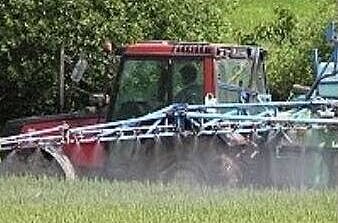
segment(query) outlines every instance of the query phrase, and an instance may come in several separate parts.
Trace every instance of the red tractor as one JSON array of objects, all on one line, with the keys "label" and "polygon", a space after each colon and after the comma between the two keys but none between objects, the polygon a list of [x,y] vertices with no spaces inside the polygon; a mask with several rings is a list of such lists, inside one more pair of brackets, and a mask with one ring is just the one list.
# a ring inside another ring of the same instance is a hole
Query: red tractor
[{"label": "red tractor", "polygon": [[[331,167],[336,161],[326,154],[319,153],[317,149],[329,146],[331,152],[334,144],[331,137],[328,143],[308,151],[304,145],[316,145],[308,140],[338,124],[336,117],[337,102],[330,100],[320,100],[316,97],[302,101],[280,102],[271,102],[271,96],[267,93],[264,58],[266,53],[261,47],[202,43],[194,43],[163,41],[151,41],[128,45],[117,50],[115,55],[120,56],[120,64],[117,77],[111,88],[110,100],[105,115],[87,116],[61,115],[34,118],[11,121],[7,126],[7,137],[0,138],[0,148],[2,160],[0,164],[0,173],[60,175],[69,178],[92,175],[121,180],[154,180],[169,181],[173,180],[226,185],[312,185],[319,182],[325,184],[336,181],[336,174],[329,168],[317,168],[314,173],[312,159]],[[329,134],[337,134],[332,130]]]},{"label": "red tractor", "polygon": [[[114,171],[123,167],[123,159],[119,159],[118,164],[109,164],[114,170],[107,170],[107,159],[112,156],[111,142],[107,143],[100,143],[94,142],[82,143],[70,142],[57,147],[57,153],[53,152],[43,146],[38,146],[41,142],[51,139],[65,129],[58,127],[66,124],[68,128],[72,128],[139,117],[175,103],[202,104],[249,102],[258,102],[269,98],[266,91],[266,85],[264,61],[265,52],[262,48],[251,46],[241,46],[218,44],[160,41],[149,41],[128,45],[118,49],[115,55],[120,56],[120,65],[117,78],[113,86],[107,111],[103,118],[101,115],[86,116],[67,114],[30,118],[10,121],[6,124],[5,135],[19,134],[18,135],[1,139],[2,153],[2,168],[4,172],[27,173],[46,172],[59,174],[65,171],[55,171],[67,168],[59,162],[65,161],[76,172],[67,175],[73,176],[90,172],[100,173]],[[111,174],[116,178],[125,178],[129,171],[125,170],[122,174]],[[156,145],[152,150],[148,145],[147,152],[152,153]],[[128,146],[132,148],[136,146]]]}]

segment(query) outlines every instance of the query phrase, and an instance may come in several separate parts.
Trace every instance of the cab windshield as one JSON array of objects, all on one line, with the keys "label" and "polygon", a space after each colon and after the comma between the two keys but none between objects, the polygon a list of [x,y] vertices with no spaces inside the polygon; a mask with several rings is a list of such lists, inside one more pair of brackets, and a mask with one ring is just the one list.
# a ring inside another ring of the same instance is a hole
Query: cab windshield
[{"label": "cab windshield", "polygon": [[128,58],[123,62],[117,94],[113,109],[113,119],[122,119],[141,116],[153,111],[160,109],[172,103],[178,103],[201,104],[203,101],[203,77],[202,60],[181,58],[176,59],[164,58],[157,59],[149,58]]},{"label": "cab windshield", "polygon": [[263,63],[259,63],[256,69],[254,69],[252,60],[246,59],[229,59],[225,58],[217,60],[217,78],[218,86],[217,93],[219,102],[224,103],[229,103],[241,102],[241,92],[245,91],[251,94],[258,93],[265,93],[265,80]]}]

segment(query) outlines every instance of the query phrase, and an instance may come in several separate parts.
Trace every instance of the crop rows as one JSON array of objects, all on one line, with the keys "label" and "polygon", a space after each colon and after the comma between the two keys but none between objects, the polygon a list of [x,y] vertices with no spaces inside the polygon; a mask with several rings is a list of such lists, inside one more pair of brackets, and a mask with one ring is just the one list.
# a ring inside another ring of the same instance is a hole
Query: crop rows
[{"label": "crop rows", "polygon": [[168,185],[133,182],[113,182],[89,180],[65,181],[59,181],[55,179],[37,179],[25,177],[26,178],[0,178],[0,222],[337,222],[337,193],[333,190],[291,191],[236,189],[195,187],[180,185]]}]

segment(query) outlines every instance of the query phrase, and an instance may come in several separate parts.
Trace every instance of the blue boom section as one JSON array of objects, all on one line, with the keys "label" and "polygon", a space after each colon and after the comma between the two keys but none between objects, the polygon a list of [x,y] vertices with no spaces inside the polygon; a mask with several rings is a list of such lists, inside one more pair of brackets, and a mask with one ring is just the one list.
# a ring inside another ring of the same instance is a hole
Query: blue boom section
[{"label": "blue boom section", "polygon": [[264,132],[291,130],[310,128],[327,128],[327,126],[338,126],[338,119],[334,118],[325,118],[316,116],[308,117],[301,117],[302,112],[311,110],[314,114],[318,114],[327,112],[331,114],[337,110],[338,100],[311,100],[313,101],[290,102],[242,103],[219,104],[210,106],[200,105],[175,104],[160,110],[138,118],[105,123],[76,128],[69,128],[65,125],[54,128],[8,137],[0,139],[0,145],[2,150],[11,149],[13,146],[17,146],[34,143],[40,145],[45,143],[56,142],[60,144],[71,143],[105,142],[122,140],[157,139],[160,137],[171,137],[179,134],[184,135],[205,135],[234,133],[245,134],[258,134]]}]

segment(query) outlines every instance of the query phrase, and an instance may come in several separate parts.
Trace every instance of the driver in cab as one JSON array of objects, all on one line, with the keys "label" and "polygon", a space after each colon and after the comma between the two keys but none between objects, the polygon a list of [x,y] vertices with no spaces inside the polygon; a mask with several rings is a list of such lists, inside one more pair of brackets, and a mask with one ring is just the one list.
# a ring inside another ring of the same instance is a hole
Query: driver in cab
[{"label": "driver in cab", "polygon": [[180,73],[183,86],[183,88],[178,92],[174,98],[174,102],[181,103],[195,104],[199,104],[203,103],[203,90],[201,85],[197,83],[197,70],[195,66],[191,64],[187,64],[180,69],[179,73]]}]

